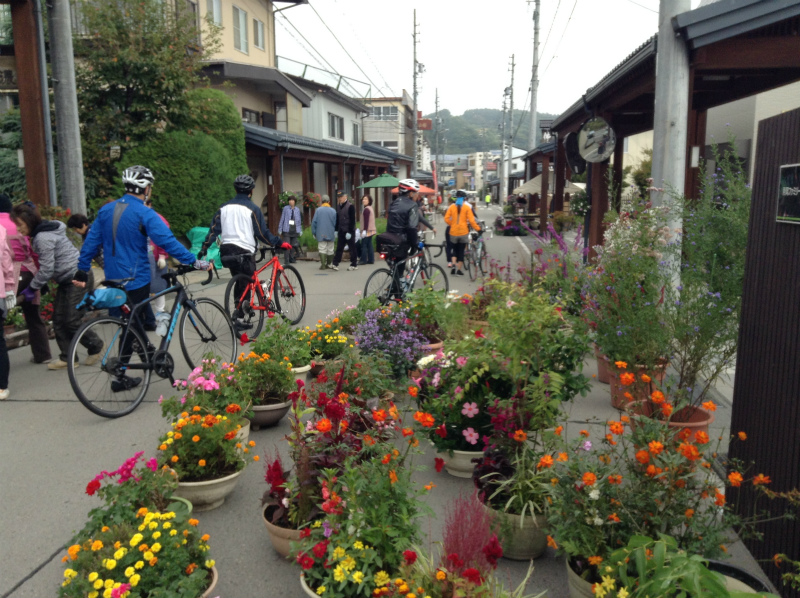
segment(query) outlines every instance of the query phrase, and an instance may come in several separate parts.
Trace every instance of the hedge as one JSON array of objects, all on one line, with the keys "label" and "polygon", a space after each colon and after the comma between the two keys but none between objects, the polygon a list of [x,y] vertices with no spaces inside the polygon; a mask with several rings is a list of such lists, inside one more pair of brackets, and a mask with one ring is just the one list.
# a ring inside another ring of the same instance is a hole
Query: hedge
[{"label": "hedge", "polygon": [[209,88],[198,88],[186,92],[186,98],[191,116],[185,127],[190,131],[198,131],[212,136],[223,144],[229,154],[231,168],[235,175],[246,174],[250,171],[247,165],[245,146],[245,135],[241,117],[233,102],[224,92]]}]

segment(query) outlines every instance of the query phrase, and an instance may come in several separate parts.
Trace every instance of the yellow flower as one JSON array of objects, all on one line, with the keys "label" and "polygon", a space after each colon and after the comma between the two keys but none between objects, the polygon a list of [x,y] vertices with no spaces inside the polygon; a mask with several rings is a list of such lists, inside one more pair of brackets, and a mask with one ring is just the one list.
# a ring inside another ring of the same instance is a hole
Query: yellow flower
[{"label": "yellow flower", "polygon": [[143,556],[146,561],[148,561],[152,559],[154,555],[151,551],[146,551]]},{"label": "yellow flower", "polygon": [[317,588],[316,592],[318,595],[322,595],[326,590],[326,587],[323,585]]},{"label": "yellow flower", "polygon": [[104,590],[103,595],[102,593],[103,598],[111,598],[112,588],[108,588]]},{"label": "yellow flower", "polygon": [[162,548],[160,544],[160,543],[155,542],[151,547],[151,551],[154,553],[158,553],[161,549]]},{"label": "yellow flower", "polygon": [[169,532],[170,537],[171,536],[175,536],[177,534],[177,530],[173,529]]},{"label": "yellow flower", "polygon": [[390,582],[390,578],[387,572],[383,571],[380,571],[374,575],[373,581],[377,587],[382,587],[386,585]]},{"label": "yellow flower", "polygon": [[610,576],[602,576],[602,585],[608,590],[613,590],[615,587],[615,580]]},{"label": "yellow flower", "polygon": [[93,591],[88,593],[88,598],[98,598],[99,594],[97,591]]},{"label": "yellow flower", "polygon": [[354,549],[361,550],[365,549],[364,548],[364,546],[362,542],[360,541],[356,541],[353,545]]},{"label": "yellow flower", "polygon": [[344,557],[346,553],[344,549],[340,546],[335,548],[333,554],[334,558],[339,559],[343,558]]},{"label": "yellow flower", "polygon": [[360,571],[356,571],[356,572],[352,574],[352,578],[355,583],[361,584],[363,580],[364,576],[364,574]]},{"label": "yellow flower", "polygon": [[134,573],[135,575],[135,570],[132,566],[128,566],[130,567],[127,567],[124,573],[127,578],[131,577]]},{"label": "yellow flower", "polygon": [[143,535],[139,533],[136,533],[131,539],[129,543],[131,547],[139,546],[138,545],[143,539]]},{"label": "yellow flower", "polygon": [[113,588],[114,582],[114,580],[112,579],[107,579],[104,584],[104,588],[108,589]]},{"label": "yellow flower", "polygon": [[102,579],[96,579],[93,584],[93,587],[97,590],[101,589],[104,585],[104,583]]},{"label": "yellow flower", "polygon": [[627,590],[625,588],[621,588],[623,589],[620,589],[617,595],[617,598],[628,598],[629,594]]},{"label": "yellow flower", "polygon": [[139,574],[135,574],[129,578],[129,583],[130,583],[132,587],[136,587],[140,581],[141,577]]},{"label": "yellow flower", "polygon": [[312,527],[317,528],[318,528],[321,526],[321,522],[320,520],[316,520],[312,525]]},{"label": "yellow flower", "polygon": [[94,582],[98,577],[99,576],[97,572],[91,572],[88,576],[87,578],[89,582]]},{"label": "yellow flower", "polygon": [[115,568],[116,564],[116,560],[112,559],[106,559],[104,563],[105,567],[109,570],[111,570]]},{"label": "yellow flower", "polygon": [[[162,527],[164,528],[162,529],[168,529],[173,525],[169,522],[165,522]],[[155,538],[155,535],[154,536]]]},{"label": "yellow flower", "polygon": [[352,571],[355,568],[356,564],[355,560],[350,556],[346,556],[348,557],[344,559],[341,564],[344,569],[348,572]]},{"label": "yellow flower", "polygon": [[156,540],[161,536],[161,532],[156,531],[156,532],[153,533],[152,536],[153,539]]},{"label": "yellow flower", "polygon": [[337,566],[334,570],[334,577],[335,581],[341,582],[346,580],[347,576],[344,570],[341,565],[337,565]]},{"label": "yellow flower", "polygon": [[64,577],[68,579],[77,576],[77,572],[69,568],[64,571]]},{"label": "yellow flower", "polygon": [[215,561],[212,559],[210,559],[205,561],[205,566],[207,569],[211,569],[215,565]]},{"label": "yellow flower", "polygon": [[134,568],[138,570],[142,569],[144,566],[144,561],[140,560],[134,564]]},{"label": "yellow flower", "polygon": [[442,581],[446,579],[446,574],[444,571],[438,570],[436,573],[436,579],[440,581]]},{"label": "yellow flower", "polygon": [[127,552],[127,549],[123,548],[118,549],[114,554],[114,559],[119,560],[120,560],[124,557]]}]

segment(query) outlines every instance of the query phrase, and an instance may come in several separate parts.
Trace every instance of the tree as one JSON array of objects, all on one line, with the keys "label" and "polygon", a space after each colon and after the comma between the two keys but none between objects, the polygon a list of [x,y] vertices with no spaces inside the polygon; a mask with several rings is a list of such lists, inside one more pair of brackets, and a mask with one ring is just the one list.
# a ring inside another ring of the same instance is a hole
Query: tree
[{"label": "tree", "polygon": [[641,197],[645,197],[647,187],[652,186],[648,180],[651,176],[653,150],[649,148],[642,149],[643,156],[636,168],[632,170],[631,175]]},{"label": "tree", "polygon": [[201,82],[201,61],[218,49],[219,29],[207,21],[202,32],[202,44],[194,13],[177,8],[185,5],[174,0],[84,0],[80,5],[80,29],[91,32],[88,36],[76,36],[75,47],[79,57],[76,66],[80,120],[82,124],[82,146],[87,178],[87,198],[93,208],[107,199],[118,174],[116,159],[111,157],[113,147],[119,147],[120,157],[158,132],[172,129],[179,123],[186,122],[189,116],[189,108],[185,92]]},{"label": "tree", "polygon": [[197,88],[186,93],[189,106],[189,117],[183,129],[194,130],[210,135],[219,141],[226,149],[230,159],[231,169],[236,175],[245,174],[249,171],[246,158],[244,129],[240,115],[233,102],[223,91],[207,88]]}]

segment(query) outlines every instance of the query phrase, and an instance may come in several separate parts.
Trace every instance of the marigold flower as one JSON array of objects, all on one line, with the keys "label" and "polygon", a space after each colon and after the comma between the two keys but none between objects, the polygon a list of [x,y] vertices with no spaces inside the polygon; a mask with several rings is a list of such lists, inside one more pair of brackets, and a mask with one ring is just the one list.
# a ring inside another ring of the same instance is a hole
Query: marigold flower
[{"label": "marigold flower", "polygon": [[629,402],[634,400],[634,398],[632,394],[630,392],[626,391],[623,395]]},{"label": "marigold flower", "polygon": [[635,382],[635,374],[628,372],[620,374],[619,378],[620,382],[623,386],[629,386]]},{"label": "marigold flower", "polygon": [[712,402],[714,401],[707,401],[702,403],[702,407],[708,411],[716,411],[717,408],[715,403]]},{"label": "marigold flower", "polygon": [[559,452],[557,459],[557,461],[562,462],[567,462],[568,460],[568,454],[565,452]]},{"label": "marigold flower", "polygon": [[202,459],[201,459],[198,461],[198,465],[201,467],[205,467],[206,464],[206,460]]},{"label": "marigold flower", "polygon": [[580,431],[580,435],[584,437],[588,437],[590,435],[588,431],[584,429]]},{"label": "marigold flower", "polygon": [[527,439],[527,433],[522,430],[518,430],[514,432],[514,437],[513,435],[514,440],[521,443],[526,441]]},{"label": "marigold flower", "polygon": [[392,484],[396,483],[398,480],[397,474],[394,470],[390,470],[389,473],[389,477],[391,485]]},{"label": "marigold flower", "polygon": [[557,542],[555,540],[551,535],[547,535],[547,545],[555,550],[559,549],[558,548]]},{"label": "marigold flower", "polygon": [[424,486],[425,489],[429,491],[433,489],[433,488],[437,486],[432,482]]},{"label": "marigold flower", "polygon": [[738,434],[738,438],[742,441],[743,441],[747,440],[747,434],[743,431],[739,431]]},{"label": "marigold flower", "polygon": [[199,435],[195,435],[192,437],[192,441],[194,442],[198,442],[200,441],[200,437]]},{"label": "marigold flower", "polygon": [[665,403],[661,405],[661,411],[664,417],[670,417],[673,411],[673,405],[669,403]]},{"label": "marigold flower", "polygon": [[704,431],[700,430],[702,431],[698,431],[695,435],[695,442],[698,444],[706,444],[709,442],[709,438],[708,434]]},{"label": "marigold flower", "polygon": [[195,412],[199,412],[201,409],[201,407],[199,406],[195,406],[191,409]]},{"label": "marigold flower", "polygon": [[612,434],[606,434],[605,438],[608,443],[613,446],[615,446],[617,443],[614,439]]},{"label": "marigold flower", "polygon": [[599,556],[592,556],[588,558],[588,560],[589,564],[593,566],[598,566],[603,560],[603,558]]},{"label": "marigold flower", "polygon": [[621,422],[613,421],[608,422],[609,429],[613,434],[620,435],[624,434],[624,427]]},{"label": "marigold flower", "polygon": [[665,402],[665,396],[662,391],[656,390],[651,395],[651,400],[654,404],[659,405]]},{"label": "marigold flower", "polygon": [[615,512],[608,516],[608,520],[617,523],[621,521],[619,517],[616,512]]},{"label": "marigold flower", "polygon": [[168,449],[167,445],[162,443],[158,448],[160,449],[158,450],[164,451]]},{"label": "marigold flower", "polygon": [[630,422],[630,417],[626,415],[622,415],[620,418],[621,422],[625,424],[631,423]]},{"label": "marigold flower", "polygon": [[253,458],[254,461],[257,462],[261,459],[260,458],[258,455],[254,455]]},{"label": "marigold flower", "polygon": [[718,506],[724,506],[726,501],[725,497],[726,496],[718,491],[716,491],[715,496],[715,504]]},{"label": "marigold flower", "polygon": [[641,374],[640,379],[645,383],[650,383],[652,379],[651,378],[649,375],[645,374]]},{"label": "marigold flower", "polygon": [[562,434],[563,430],[563,426],[559,425],[559,426],[555,428],[554,433],[559,436]]},{"label": "marigold flower", "polygon": [[445,572],[441,570],[437,570],[435,575],[437,580],[442,581],[446,580],[447,576]]},{"label": "marigold flower", "polygon": [[608,476],[608,480],[609,484],[613,485],[617,485],[621,484],[622,480],[622,476],[618,474],[613,474]]},{"label": "marigold flower", "polygon": [[660,474],[659,468],[656,468],[655,465],[651,464],[647,467],[646,471],[646,475],[650,477],[655,477],[659,472]]},{"label": "marigold flower", "polygon": [[418,388],[415,386],[410,386],[408,387],[408,391],[409,395],[413,398],[416,398],[418,395]]},{"label": "marigold flower", "polygon": [[582,477],[583,484],[586,486],[590,486],[594,485],[597,479],[595,474],[591,472],[585,472]]},{"label": "marigold flower", "polygon": [[191,563],[191,564],[187,566],[186,571],[185,569],[187,575],[191,575],[193,572],[197,567],[198,566],[194,563]]},{"label": "marigold flower", "polygon": [[664,451],[664,447],[662,443],[654,440],[648,443],[649,450],[653,455],[657,455]]},{"label": "marigold flower", "polygon": [[331,421],[327,418],[323,418],[316,424],[316,428],[319,432],[326,433],[330,431],[332,427]]},{"label": "marigold flower", "polygon": [[741,473],[733,471],[728,475],[728,479],[732,487],[739,487],[743,481],[743,477]]},{"label": "marigold flower", "polygon": [[760,473],[753,478],[752,483],[754,486],[761,485],[765,485],[771,483],[770,477]]},{"label": "marigold flower", "polygon": [[241,412],[241,406],[237,404],[233,403],[228,405],[225,409],[226,412],[231,414]]},{"label": "marigold flower", "polygon": [[414,432],[411,428],[403,428],[402,431],[402,436],[405,437],[411,436],[415,433]]},{"label": "marigold flower", "polygon": [[171,458],[171,461],[174,463],[178,462],[179,458],[177,455],[173,455]]},{"label": "marigold flower", "polygon": [[679,446],[677,450],[680,453],[687,459],[691,461],[699,460],[701,456],[696,446],[686,442],[682,442]]},{"label": "marigold flower", "polygon": [[426,428],[430,428],[434,426],[435,422],[434,418],[432,415],[419,411],[414,413],[413,419],[421,425]]},{"label": "marigold flower", "polygon": [[364,445],[369,446],[370,446],[374,445],[376,441],[369,435],[364,435],[363,437],[363,441]]},{"label": "marigold flower", "polygon": [[616,360],[615,365],[618,369],[625,369],[629,366],[628,365],[626,362],[622,361],[617,361]]},{"label": "marigold flower", "polygon": [[647,450],[641,449],[636,453],[635,457],[637,461],[643,465],[649,463],[650,459],[650,455]]},{"label": "marigold flower", "polygon": [[687,519],[691,519],[693,516],[695,512],[693,509],[690,508],[685,511],[685,516]]},{"label": "marigold flower", "polygon": [[191,518],[188,521],[189,525],[196,527],[199,523],[199,520]]},{"label": "marigold flower", "polygon": [[553,465],[554,461],[553,457],[550,455],[543,455],[540,459],[537,465],[537,469],[549,468]]}]

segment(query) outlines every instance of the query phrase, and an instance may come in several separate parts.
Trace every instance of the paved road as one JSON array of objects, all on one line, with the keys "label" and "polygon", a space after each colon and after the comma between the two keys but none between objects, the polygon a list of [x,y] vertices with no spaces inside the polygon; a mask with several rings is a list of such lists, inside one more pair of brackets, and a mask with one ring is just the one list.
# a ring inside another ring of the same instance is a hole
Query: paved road
[{"label": "paved road", "polygon": [[[27,347],[11,351],[11,398],[0,404],[0,598],[44,598],[55,596],[64,571],[59,550],[85,522],[86,513],[99,502],[83,493],[88,482],[102,469],[113,470],[136,451],[145,450],[147,459],[154,455],[158,437],[167,428],[156,403],[158,396],[171,394],[168,380],[153,384],[144,404],[128,416],[114,421],[96,417],[80,404],[71,391],[66,372],[54,372],[30,363]],[[301,597],[296,566],[280,560],[269,545],[258,502],[264,489],[263,470],[260,464],[250,464],[233,494],[220,509],[199,515],[201,530],[211,535],[210,545],[221,577],[215,594],[227,598]],[[333,309],[354,304],[374,266],[361,268],[357,271],[319,272],[317,263],[298,263],[307,289],[307,310],[301,325],[314,323]],[[422,522],[422,531],[435,541],[440,539],[440,523],[448,500],[471,489],[471,481],[434,473],[432,449],[419,460],[428,470],[418,475],[421,483],[435,482],[438,486],[428,499],[436,515]],[[537,561],[529,592],[548,589],[550,598],[566,596],[564,564],[550,555]],[[570,420],[599,416],[601,422],[617,414],[610,408],[607,387],[598,384],[590,395],[571,406]],[[513,264],[528,263],[530,253],[515,238],[494,238],[488,242],[489,252],[499,260]],[[289,431],[285,420],[275,428],[250,433],[260,452],[278,450],[285,455],[284,435]],[[500,568],[503,577],[513,582],[522,578],[528,565],[502,560]],[[449,285],[461,292],[472,292],[478,287],[465,276]],[[221,300],[227,279],[198,293]],[[491,224],[498,208],[479,208],[479,215]],[[401,387],[398,394],[401,404],[411,406]],[[26,580],[17,590],[8,592],[22,580]]]}]

